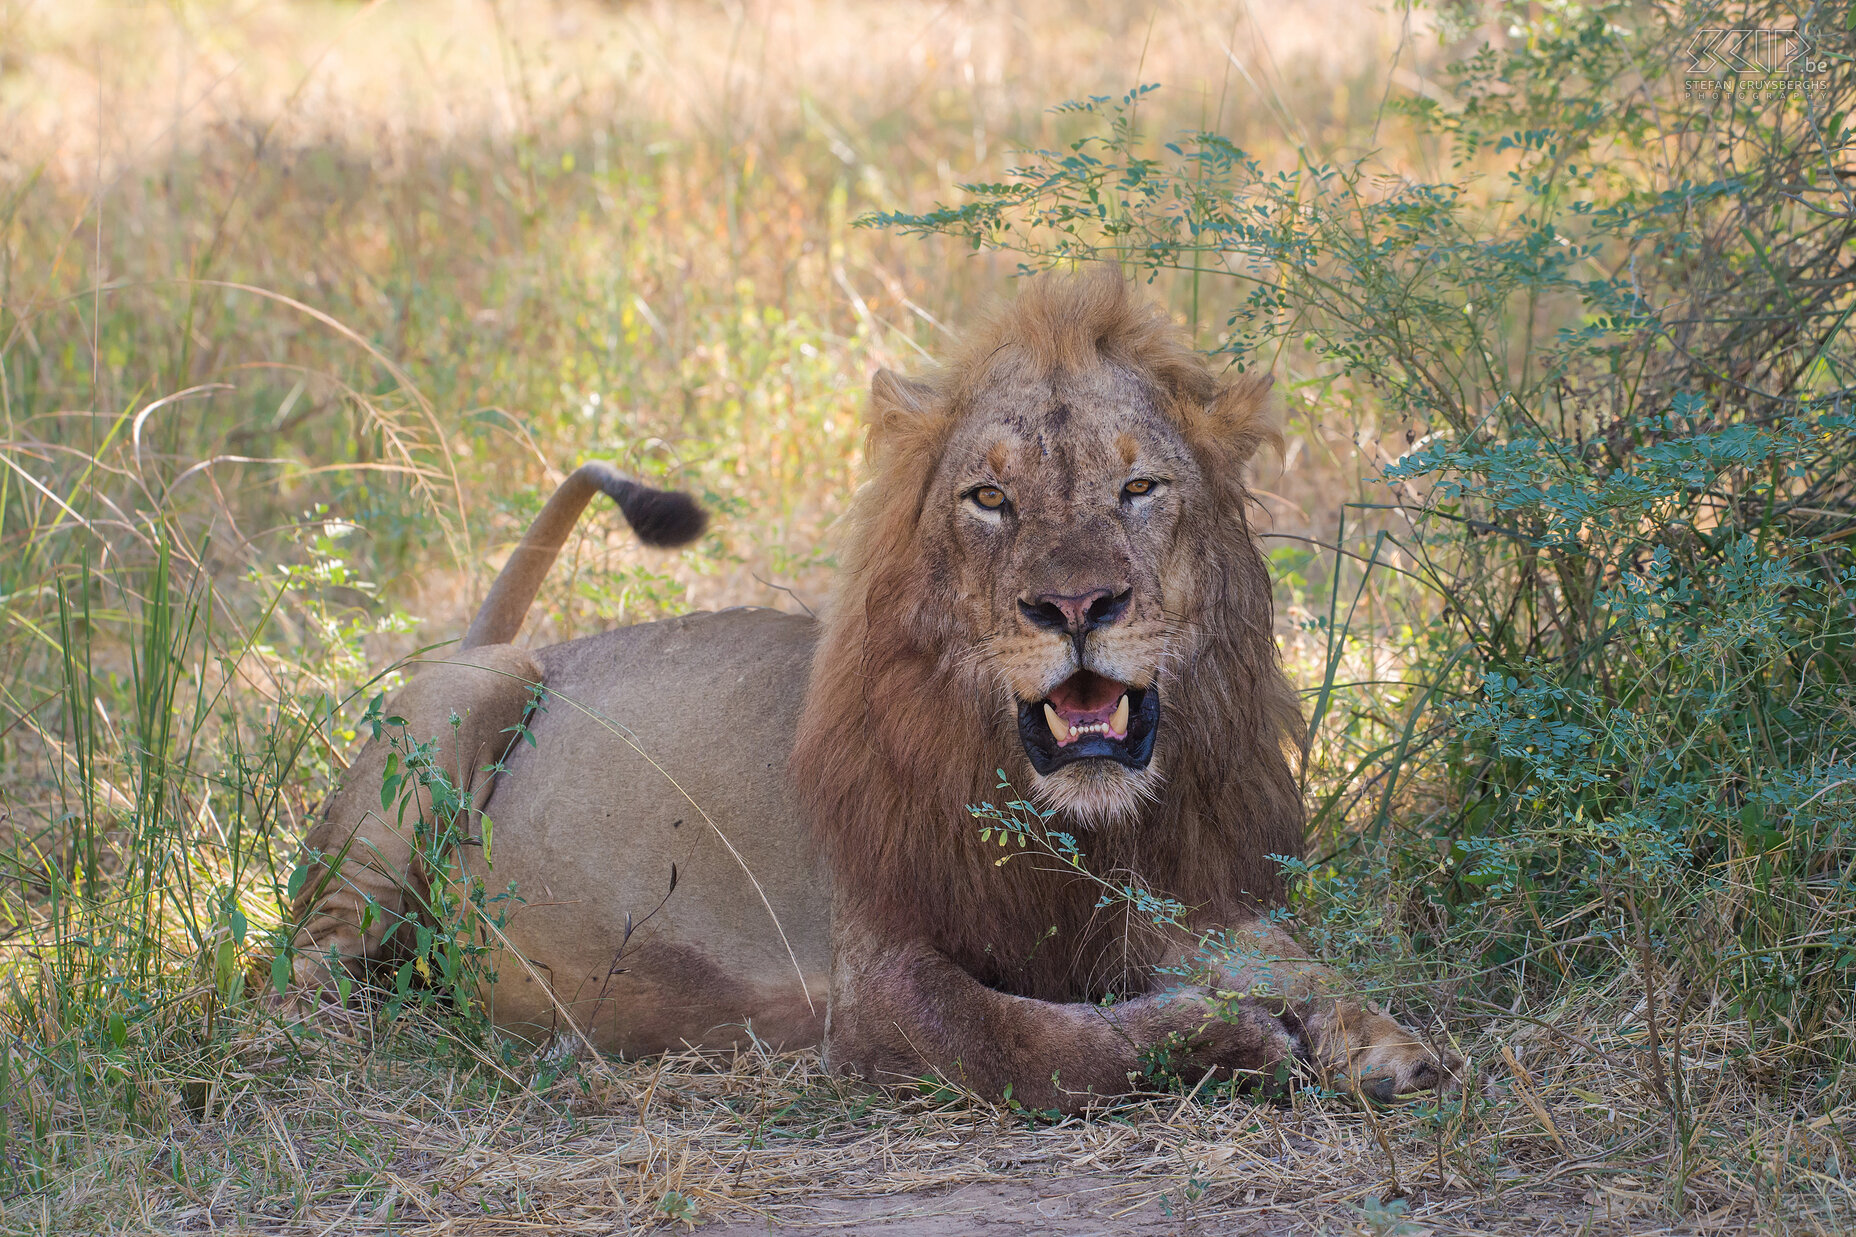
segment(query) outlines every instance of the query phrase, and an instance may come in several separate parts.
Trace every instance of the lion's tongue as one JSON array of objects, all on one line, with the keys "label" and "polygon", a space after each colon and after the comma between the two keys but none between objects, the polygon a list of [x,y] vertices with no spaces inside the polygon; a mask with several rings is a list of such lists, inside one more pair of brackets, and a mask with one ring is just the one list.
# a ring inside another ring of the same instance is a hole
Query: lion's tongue
[{"label": "lion's tongue", "polygon": [[1059,745],[1065,745],[1083,736],[1076,733],[1080,728],[1091,728],[1090,733],[1105,733],[1117,739],[1126,737],[1129,715],[1126,685],[1088,671],[1081,671],[1053,689],[1044,706],[1047,725]]}]

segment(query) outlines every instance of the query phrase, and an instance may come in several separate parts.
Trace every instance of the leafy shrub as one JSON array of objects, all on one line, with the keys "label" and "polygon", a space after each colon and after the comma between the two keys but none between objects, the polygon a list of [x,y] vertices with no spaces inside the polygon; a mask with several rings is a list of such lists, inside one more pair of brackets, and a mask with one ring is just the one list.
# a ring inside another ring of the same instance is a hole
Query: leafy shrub
[{"label": "leafy shrub", "polygon": [[1757,1066],[1839,1083],[1856,1013],[1856,897],[1849,880],[1856,781],[1856,412],[1850,405],[1856,214],[1849,187],[1850,30],[1809,22],[1809,53],[1782,73],[1694,77],[1687,72],[1699,31],[1793,25],[1789,9],[1660,2],[1546,6],[1495,15],[1461,4],[1439,10],[1448,84],[1395,107],[1449,168],[1428,181],[1369,156],[1333,161],[1304,148],[1293,166],[1268,168],[1214,132],[1186,132],[1154,149],[1136,121],[1147,91],[1063,105],[1094,128],[1066,150],[1030,152],[1003,182],[967,186],[962,204],[863,222],[1021,252],[1027,269],[1106,258],[1147,273],[1182,272],[1197,296],[1224,285],[1230,310],[1216,347],[1239,368],[1290,361],[1302,391],[1364,407],[1409,433],[1410,450],[1383,472],[1384,500],[1345,511],[1336,559],[1411,604],[1411,621],[1370,634],[1395,647],[1403,670],[1395,685],[1343,686],[1335,672],[1356,630],[1335,569],[1324,619],[1328,675],[1312,700],[1317,847],[1353,856],[1297,863],[1310,934],[1334,952],[1407,957],[1419,973],[1453,978],[1462,999],[1510,1008],[1631,971],[1662,1097],[1681,1120],[1681,1029],[1704,1008],[1744,1024],[1738,1050]]}]

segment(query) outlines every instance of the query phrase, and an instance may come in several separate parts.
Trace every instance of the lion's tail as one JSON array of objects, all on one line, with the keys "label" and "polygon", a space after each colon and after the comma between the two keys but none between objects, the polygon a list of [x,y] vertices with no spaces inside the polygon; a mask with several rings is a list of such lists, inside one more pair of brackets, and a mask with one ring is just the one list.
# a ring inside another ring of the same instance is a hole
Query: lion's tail
[{"label": "lion's tail", "polygon": [[686,544],[701,535],[707,526],[707,512],[688,494],[656,489],[637,482],[603,462],[590,462],[579,467],[563,481],[526,533],[498,575],[462,641],[462,649],[513,642],[542,583],[588,501],[599,491],[615,500],[636,535],[647,545],[667,547]]}]

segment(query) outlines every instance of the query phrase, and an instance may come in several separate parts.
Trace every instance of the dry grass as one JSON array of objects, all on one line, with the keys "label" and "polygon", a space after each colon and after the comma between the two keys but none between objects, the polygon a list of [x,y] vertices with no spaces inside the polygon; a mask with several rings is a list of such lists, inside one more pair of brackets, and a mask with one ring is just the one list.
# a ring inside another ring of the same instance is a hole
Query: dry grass
[{"label": "dry grass", "polygon": [[[1578,1024],[1570,1027],[1497,1023],[1474,1045],[1503,1064],[1478,1097],[1453,1116],[1422,1105],[1367,1111],[1305,1091],[1284,1107],[1225,1097],[1153,1095],[1092,1116],[1045,1124],[964,1094],[850,1087],[819,1070],[816,1055],[745,1052],[726,1060],[685,1053],[637,1063],[474,1057],[409,1025],[377,1038],[364,1026],[333,1030],[320,1042],[291,1043],[275,1029],[251,1035],[216,1074],[189,1069],[146,1080],[150,1107],[139,1126],[94,1138],[59,1186],[60,1229],[36,1230],[31,1206],[9,1208],[13,1231],[148,1231],[612,1234],[683,1222],[826,1230],[928,1232],[931,1219],[1035,1225],[1052,1216],[1037,1200],[1065,1199],[1075,1222],[1141,1231],[1390,1233],[1837,1232],[1848,1209],[1842,1112],[1760,1128],[1747,1122],[1757,1097],[1692,1081],[1726,1121],[1705,1136],[1746,1139],[1743,1174],[1723,1170],[1719,1144],[1686,1186],[1691,1206],[1680,1222],[1663,1210],[1669,1162],[1630,1152],[1657,1134],[1636,1058],[1643,1038]],[[1692,1080],[1724,1074],[1732,1027],[1716,1026],[1690,1059]],[[1819,1221],[1804,1219],[1803,1196],[1823,1209]]]},{"label": "dry grass", "polygon": [[[722,507],[719,539],[667,563],[590,520],[545,592],[529,637],[541,642],[693,605],[818,603],[831,573],[828,535],[858,468],[857,408],[871,368],[912,364],[1009,273],[999,260],[850,227],[866,209],[921,208],[1001,169],[1013,144],[1054,144],[1066,135],[1049,103],[1161,80],[1157,125],[1214,123],[1267,158],[1289,137],[1332,147],[1370,144],[1394,54],[1407,74],[1427,45],[1389,16],[1336,0],[1290,6],[945,3],[182,5],[0,3],[0,411],[11,490],[0,490],[1,546],[37,575],[9,581],[0,651],[0,804],[11,854],[62,855],[76,754],[58,724],[29,720],[58,675],[50,581],[94,571],[103,603],[89,637],[94,667],[128,675],[139,586],[114,570],[146,562],[151,528],[167,529],[194,580],[215,580],[228,628],[188,654],[204,696],[226,703],[201,734],[265,736],[414,646],[452,637],[557,469],[594,453],[669,472]],[[16,867],[7,903],[8,1130],[43,1143],[46,1171],[0,1203],[4,1232],[601,1233],[701,1221],[850,1230],[966,1207],[959,1225],[1043,1223],[1036,1196],[936,1193],[990,1184],[1085,1190],[1074,1224],[1215,1232],[1841,1231],[1853,1114],[1770,1091],[1742,1026],[1714,1009],[1684,1030],[1692,1172],[1662,1153],[1667,1087],[1642,1054],[1653,1020],[1636,990],[1525,1016],[1438,1001],[1490,1081],[1461,1111],[1422,1105],[1368,1112],[1305,1092],[1288,1108],[1170,1094],[1048,1126],[970,1096],[914,1097],[842,1087],[810,1055],[557,1062],[364,1023],[305,1041],[255,1019],[228,1042],[185,1020],[128,1059],[92,1057],[81,1081],[27,1069],[106,1014],[55,1004],[45,900]],[[1290,355],[1288,467],[1265,482],[1278,531],[1324,535],[1396,431],[1318,403]],[[278,920],[277,882],[218,842],[246,802],[205,776],[205,754],[184,792],[202,890],[230,880],[255,930]],[[345,736],[337,717],[275,787],[254,855],[286,848],[331,776]],[[177,1008],[212,990],[206,951],[169,925],[159,950]],[[1315,554],[1279,555],[1288,617],[1305,616],[1323,585]],[[105,802],[135,803],[130,759],[122,752],[92,770]],[[324,571],[310,591],[271,591],[282,562]],[[88,549],[65,547],[65,500],[87,512]],[[1362,646],[1347,676],[1386,675],[1384,651]],[[1308,647],[1285,622],[1292,671],[1309,679]],[[361,530],[311,553],[326,520]],[[124,420],[181,391],[152,412],[132,450]],[[1375,626],[1393,621],[1398,600],[1368,595]],[[1404,1193],[1408,1214],[1364,1205]],[[1182,314],[1213,313],[1168,286]]]}]

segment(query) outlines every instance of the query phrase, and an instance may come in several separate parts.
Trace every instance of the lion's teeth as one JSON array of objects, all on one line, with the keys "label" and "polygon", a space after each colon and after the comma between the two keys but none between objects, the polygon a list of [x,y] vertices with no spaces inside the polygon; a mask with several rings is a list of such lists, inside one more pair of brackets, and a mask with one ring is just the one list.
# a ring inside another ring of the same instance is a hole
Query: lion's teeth
[{"label": "lion's teeth", "polygon": [[1053,736],[1059,744],[1067,743],[1072,736],[1068,726],[1049,703],[1044,703],[1044,708],[1047,724]]},{"label": "lion's teeth", "polygon": [[1127,733],[1129,718],[1129,703],[1128,696],[1124,693],[1119,700],[1109,725],[1110,732],[1123,735]]}]

